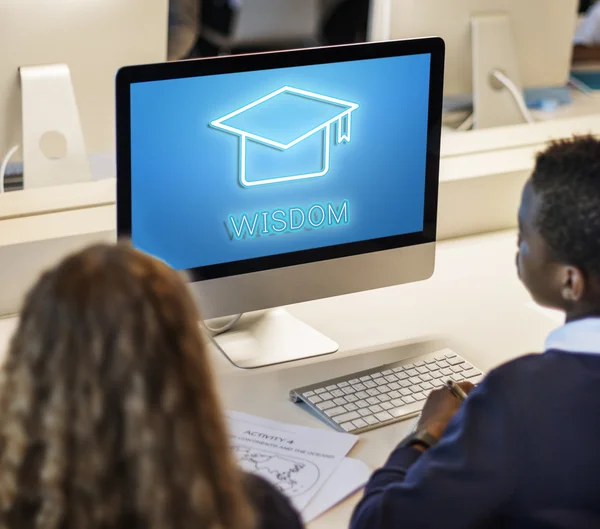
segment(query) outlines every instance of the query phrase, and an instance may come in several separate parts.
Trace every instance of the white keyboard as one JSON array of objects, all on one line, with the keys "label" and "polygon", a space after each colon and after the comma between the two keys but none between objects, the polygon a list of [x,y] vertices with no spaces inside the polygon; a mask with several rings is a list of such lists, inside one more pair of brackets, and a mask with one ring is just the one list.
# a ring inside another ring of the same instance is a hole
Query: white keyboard
[{"label": "white keyboard", "polygon": [[483,376],[482,372],[474,367],[449,348],[433,353],[359,372],[292,390],[289,395],[292,401],[305,404],[324,421],[337,430],[352,433],[360,433],[416,416],[421,412],[428,394],[432,389],[442,386],[450,379],[458,382],[466,379],[476,385]]}]

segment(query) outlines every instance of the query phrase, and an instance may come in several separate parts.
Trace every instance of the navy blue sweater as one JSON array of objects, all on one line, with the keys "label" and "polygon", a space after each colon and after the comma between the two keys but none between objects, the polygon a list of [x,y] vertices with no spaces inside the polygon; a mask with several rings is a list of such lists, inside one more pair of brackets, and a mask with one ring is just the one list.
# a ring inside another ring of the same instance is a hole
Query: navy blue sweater
[{"label": "navy blue sweater", "polygon": [[570,353],[550,351],[540,355],[531,355],[517,359],[495,370],[473,391],[436,446],[422,454],[414,448],[397,448],[384,466],[373,475],[365,490],[365,496],[354,512],[351,527],[357,529],[600,529],[600,355]]}]

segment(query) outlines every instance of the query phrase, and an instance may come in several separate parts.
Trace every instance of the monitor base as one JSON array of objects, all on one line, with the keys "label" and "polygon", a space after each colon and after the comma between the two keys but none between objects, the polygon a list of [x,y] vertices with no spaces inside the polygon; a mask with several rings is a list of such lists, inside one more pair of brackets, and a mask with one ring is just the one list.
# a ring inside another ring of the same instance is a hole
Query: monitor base
[{"label": "monitor base", "polygon": [[272,310],[244,315],[233,329],[212,339],[220,350],[236,367],[244,369],[251,369],[284,363],[334,353],[339,349],[339,345],[310,326],[296,318],[284,309],[280,308]]}]

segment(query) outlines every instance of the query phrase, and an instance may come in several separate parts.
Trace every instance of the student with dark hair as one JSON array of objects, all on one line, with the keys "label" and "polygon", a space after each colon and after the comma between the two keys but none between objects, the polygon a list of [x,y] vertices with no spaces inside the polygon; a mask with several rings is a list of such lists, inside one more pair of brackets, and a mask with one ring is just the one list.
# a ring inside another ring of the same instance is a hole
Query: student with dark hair
[{"label": "student with dark hair", "polygon": [[555,143],[538,156],[534,172],[524,189],[520,208],[517,266],[519,276],[537,303],[564,311],[567,323],[548,336],[544,354],[523,356],[492,371],[477,388],[463,387],[469,394],[463,404],[446,389],[434,391],[427,402],[415,433],[406,438],[372,477],[353,516],[352,529],[598,529],[600,523],[600,141],[591,137],[581,137]]},{"label": "student with dark hair", "polygon": [[230,450],[225,420],[205,342],[198,328],[199,314],[182,278],[165,264],[125,245],[99,245],[74,254],[42,276],[27,297],[0,376],[0,529],[301,529],[301,520],[287,499],[264,479],[241,472]]}]

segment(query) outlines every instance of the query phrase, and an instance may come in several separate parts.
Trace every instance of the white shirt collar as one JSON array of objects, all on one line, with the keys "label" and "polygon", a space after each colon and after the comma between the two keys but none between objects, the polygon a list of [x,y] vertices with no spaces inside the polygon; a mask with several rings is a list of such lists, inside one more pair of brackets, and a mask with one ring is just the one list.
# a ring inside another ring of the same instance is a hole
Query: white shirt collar
[{"label": "white shirt collar", "polygon": [[587,318],[568,323],[551,333],[548,337],[545,344],[545,350],[558,350],[568,352],[573,352],[591,354],[600,354],[600,318]]}]

